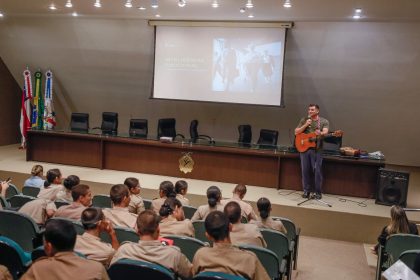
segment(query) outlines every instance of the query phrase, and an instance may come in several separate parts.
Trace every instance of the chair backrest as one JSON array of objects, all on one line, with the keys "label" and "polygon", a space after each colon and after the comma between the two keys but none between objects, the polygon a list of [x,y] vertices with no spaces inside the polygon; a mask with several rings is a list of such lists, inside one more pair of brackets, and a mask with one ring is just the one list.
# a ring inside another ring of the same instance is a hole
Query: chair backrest
[{"label": "chair backrest", "polygon": [[406,234],[396,234],[390,236],[386,242],[385,247],[385,251],[388,255],[388,262],[389,266],[396,262],[401,254],[405,251],[410,250],[420,249],[420,236],[416,235]]},{"label": "chair backrest", "polygon": [[279,260],[283,259],[288,257],[290,252],[289,249],[289,241],[286,235],[278,231],[262,228],[264,229],[260,229],[262,235],[267,244],[267,249],[271,250],[272,251],[278,256]]},{"label": "chair backrest", "polygon": [[17,243],[10,239],[2,236],[0,236],[0,264],[6,266],[14,279],[18,279],[24,273],[31,262],[30,253],[26,253]]},{"label": "chair backrest", "polygon": [[7,200],[2,196],[0,196],[0,203],[3,208],[5,208],[10,207],[10,206]]},{"label": "chair backrest", "polygon": [[111,280],[140,279],[148,279],[171,280],[175,280],[174,274],[168,269],[162,266],[155,264],[136,260],[122,259],[112,264],[108,270],[108,274]]},{"label": "chair backrest", "polygon": [[198,239],[184,236],[170,235],[165,235],[164,237],[168,239],[170,239],[174,241],[174,245],[180,248],[182,253],[188,258],[191,263],[197,250],[203,247],[208,245],[208,243],[206,243]]},{"label": "chair backrest", "polygon": [[296,241],[297,230],[295,224],[290,220],[286,218],[280,217],[271,217],[275,220],[278,220],[282,222],[287,232],[287,234],[286,235],[289,241],[289,242],[294,241]]},{"label": "chair backrest", "polygon": [[192,206],[190,206],[186,205],[182,207],[184,212],[185,218],[187,219],[191,219],[196,211],[198,209]]},{"label": "chair backrest", "polygon": [[118,113],[114,112],[103,112],[102,115],[102,122],[101,127],[102,133],[107,134],[117,134],[118,126]]},{"label": "chair backrest", "polygon": [[50,219],[61,220],[67,221],[72,223],[78,235],[82,235],[85,231],[85,230],[81,222],[79,221],[74,220],[62,217],[54,217]]},{"label": "chair backrest", "polygon": [[193,277],[193,280],[244,280],[247,279],[241,276],[228,274],[226,273],[220,272],[204,271],[206,272],[202,272]]},{"label": "chair backrest", "polygon": [[112,202],[109,195],[94,195],[92,199],[92,205],[93,207],[106,208],[112,208]]},{"label": "chair backrest", "polygon": [[151,208],[152,200],[148,199],[144,199],[143,197],[143,202],[146,210]]},{"label": "chair backrest", "polygon": [[72,113],[71,117],[70,126],[71,131],[80,132],[87,132],[89,129],[89,114],[87,113]]},{"label": "chair backrest", "polygon": [[239,125],[238,127],[239,137],[238,142],[241,144],[250,144],[252,140],[252,130],[251,125]]},{"label": "chair backrest", "polygon": [[132,137],[147,137],[148,133],[148,120],[146,119],[130,119],[129,134]]},{"label": "chair backrest", "polygon": [[159,119],[158,122],[158,133],[157,131],[158,138],[163,137],[170,137],[175,138],[176,136],[176,127],[175,129],[176,124],[176,120],[173,118],[165,118],[163,119]]},{"label": "chair backrest", "polygon": [[280,266],[279,259],[275,253],[274,253],[270,250],[256,246],[248,245],[240,245],[239,247],[242,249],[250,251],[256,254],[256,255],[263,266],[266,270],[271,279],[278,279],[280,274],[280,270],[279,272]]},{"label": "chair backrest", "polygon": [[[120,243],[127,241],[133,242],[137,243],[139,240],[139,236],[133,229],[122,227],[115,226],[114,228],[116,235],[117,238]],[[110,235],[106,232],[100,232],[100,237],[102,241],[107,243],[111,243],[111,239]]]},{"label": "chair backrest", "polygon": [[12,211],[4,210],[0,210],[0,234],[13,240],[21,246],[24,250],[28,252],[33,250],[33,241],[39,233],[39,228],[33,219],[26,215],[25,214]]},{"label": "chair backrest", "polygon": [[342,136],[337,137],[335,136],[330,136],[332,137],[327,137],[323,139],[323,151],[330,152],[339,152],[340,149],[342,145]]},{"label": "chair backrest", "polygon": [[7,200],[10,202],[10,207],[14,208],[18,208],[17,209],[21,207],[25,204],[36,199],[35,197],[20,194],[18,195],[13,196]]},{"label": "chair backrest", "polygon": [[25,186],[22,189],[22,194],[25,195],[35,197],[37,197],[41,189],[39,187]]},{"label": "chair backrest", "polygon": [[399,257],[399,259],[403,262],[412,270],[414,269],[414,267],[415,261],[418,255],[420,255],[420,250],[418,249],[416,250],[408,250],[403,252]]},{"label": "chair backrest", "polygon": [[66,201],[57,200],[54,202],[57,209],[63,206],[70,205],[70,203]]},{"label": "chair backrest", "polygon": [[204,221],[202,220],[198,220],[193,222],[192,221],[195,232],[195,238],[204,242],[206,242],[210,243],[212,242],[208,239],[207,238],[205,234],[205,228]]},{"label": "chair backrest", "polygon": [[198,120],[192,120],[190,124],[190,137],[193,142],[196,142],[199,136],[198,131]]},{"label": "chair backrest", "polygon": [[260,135],[257,144],[262,145],[266,147],[275,146],[277,145],[278,137],[278,131],[265,129],[261,129],[260,131]]},{"label": "chair backrest", "polygon": [[7,199],[15,195],[18,195],[20,193],[16,186],[12,184],[9,183],[9,186],[7,190],[6,189],[5,198]]}]

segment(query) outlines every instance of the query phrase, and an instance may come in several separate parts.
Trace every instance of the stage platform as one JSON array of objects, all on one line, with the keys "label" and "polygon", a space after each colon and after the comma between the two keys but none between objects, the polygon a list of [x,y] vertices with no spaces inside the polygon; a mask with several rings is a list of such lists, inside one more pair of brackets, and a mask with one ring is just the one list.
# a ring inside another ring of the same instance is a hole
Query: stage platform
[{"label": "stage platform", "polygon": [[[268,188],[257,186],[248,186],[248,190],[245,200],[250,201],[256,210],[255,202],[261,197],[268,197],[272,203],[273,210],[272,215],[286,217],[294,221],[301,230],[302,235],[339,240],[363,243],[374,243],[381,229],[389,220],[389,207],[375,204],[373,199],[367,199],[324,194],[322,198],[333,206],[330,207],[312,200],[300,206],[296,205],[303,200],[301,196],[302,192],[292,190]],[[95,194],[108,194],[110,186],[123,182],[126,177],[136,177],[141,181],[142,195],[146,198],[151,199],[157,197],[158,193],[157,189],[161,181],[166,180],[175,181],[184,178],[178,178],[148,174],[99,169],[30,161],[26,161],[26,151],[18,149],[18,145],[0,146],[0,179],[12,177],[15,185],[21,188],[25,179],[29,177],[30,171],[34,164],[42,164],[45,171],[52,168],[59,168],[64,176],[73,175],[79,176],[83,182],[89,184]],[[206,203],[205,193],[208,186],[215,185],[221,188],[223,197],[230,197],[235,184],[206,181],[190,179],[185,179],[189,185],[188,196],[193,206],[198,206]],[[420,221],[420,213],[409,213],[409,218],[414,221]]]}]

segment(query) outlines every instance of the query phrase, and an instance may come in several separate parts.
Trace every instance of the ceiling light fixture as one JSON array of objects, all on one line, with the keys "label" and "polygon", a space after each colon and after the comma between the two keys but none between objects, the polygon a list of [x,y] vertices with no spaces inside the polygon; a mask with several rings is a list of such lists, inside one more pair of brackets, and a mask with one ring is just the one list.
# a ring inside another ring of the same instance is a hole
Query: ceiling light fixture
[{"label": "ceiling light fixture", "polygon": [[138,7],[139,10],[146,10],[146,7],[142,6]]},{"label": "ceiling light fixture", "polygon": [[359,19],[362,17],[360,15],[356,14],[355,15],[354,14],[352,18],[355,19]]},{"label": "ceiling light fixture", "polygon": [[240,13],[245,13],[246,9],[243,7],[239,9]]},{"label": "ceiling light fixture", "polygon": [[152,8],[157,9],[159,7],[158,2],[157,0],[152,0],[151,5]]},{"label": "ceiling light fixture", "polygon": [[55,5],[53,4],[52,3],[49,7],[50,10],[56,10],[57,9]]},{"label": "ceiling light fixture", "polygon": [[250,9],[254,7],[253,2],[252,4],[252,0],[247,0],[247,2],[245,6],[246,8]]},{"label": "ceiling light fixture", "polygon": [[3,11],[2,13],[0,10],[0,18],[4,17]]},{"label": "ceiling light fixture", "polygon": [[95,0],[94,6],[98,8],[102,7],[100,0]]},{"label": "ceiling light fixture", "polygon": [[156,14],[155,17],[159,18],[160,16],[161,18],[160,14]]},{"label": "ceiling light fixture", "polygon": [[72,15],[73,17],[77,17],[78,15],[78,13],[77,12],[73,12]]},{"label": "ceiling light fixture", "polygon": [[219,6],[218,0],[213,0],[212,5],[213,8],[218,8]]},{"label": "ceiling light fixture", "polygon": [[291,2],[289,1],[291,0],[285,0],[284,5],[283,3],[283,7],[287,8],[291,8],[292,6]]},{"label": "ceiling light fixture", "polygon": [[251,12],[248,16],[248,18],[254,18],[254,16]]},{"label": "ceiling light fixture", "polygon": [[362,9],[360,8],[356,8],[355,11],[356,14],[361,14],[362,13]]},{"label": "ceiling light fixture", "polygon": [[186,5],[186,0],[178,0],[178,6],[181,7],[185,7]]},{"label": "ceiling light fixture", "polygon": [[66,5],[65,3],[65,7],[70,8],[74,7],[73,6],[72,2],[70,1],[72,0],[67,0]]},{"label": "ceiling light fixture", "polygon": [[127,0],[125,4],[125,7],[130,8],[134,7],[132,5],[132,0]]}]

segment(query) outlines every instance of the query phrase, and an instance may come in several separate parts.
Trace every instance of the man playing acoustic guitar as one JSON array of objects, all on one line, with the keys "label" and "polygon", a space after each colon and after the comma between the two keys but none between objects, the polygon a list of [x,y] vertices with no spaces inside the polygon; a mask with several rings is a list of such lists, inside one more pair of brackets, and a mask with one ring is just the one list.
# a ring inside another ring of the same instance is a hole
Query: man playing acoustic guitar
[{"label": "man playing acoustic guitar", "polygon": [[[316,143],[315,147],[311,147],[300,153],[303,190],[304,192],[302,196],[304,198],[310,198],[310,188],[313,170],[315,177],[315,199],[322,199],[322,183],[323,179],[322,172],[322,138],[328,134],[329,128],[329,121],[326,119],[319,116],[319,106],[316,104],[310,104],[308,107],[308,117],[301,119],[295,131],[295,135],[303,134],[315,133],[316,137]],[[298,143],[296,145],[299,151]]]}]

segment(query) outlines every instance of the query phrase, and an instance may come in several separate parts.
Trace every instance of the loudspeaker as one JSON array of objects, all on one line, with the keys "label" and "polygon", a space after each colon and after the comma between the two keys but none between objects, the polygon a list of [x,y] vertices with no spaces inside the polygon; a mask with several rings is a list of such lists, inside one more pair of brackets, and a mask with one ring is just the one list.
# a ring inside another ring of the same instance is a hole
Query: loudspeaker
[{"label": "loudspeaker", "polygon": [[378,175],[377,186],[376,198],[375,203],[390,206],[395,205],[399,205],[406,208],[407,201],[407,197],[409,177],[409,173],[390,170],[384,169],[379,169]]}]

